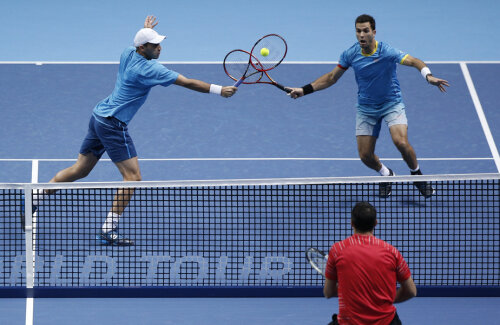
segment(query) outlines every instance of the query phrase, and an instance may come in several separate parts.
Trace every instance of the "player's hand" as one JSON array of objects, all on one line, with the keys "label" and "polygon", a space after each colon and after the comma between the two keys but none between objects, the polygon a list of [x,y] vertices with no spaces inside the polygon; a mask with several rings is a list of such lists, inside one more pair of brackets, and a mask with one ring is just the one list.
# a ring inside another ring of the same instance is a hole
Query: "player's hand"
[{"label": "player's hand", "polygon": [[234,95],[238,89],[237,87],[231,86],[223,86],[221,92],[221,96],[228,98]]},{"label": "player's hand", "polygon": [[300,97],[304,96],[303,89],[301,88],[294,88],[286,87],[292,90],[292,91],[288,94],[291,98],[296,99]]},{"label": "player's hand", "polygon": [[152,16],[147,16],[144,24],[144,28],[150,28],[152,29],[158,24],[157,19],[157,18],[151,15]]},{"label": "player's hand", "polygon": [[435,76],[428,75],[427,80],[430,84],[438,87],[441,92],[446,92],[446,90],[444,86],[449,87],[449,85],[448,81],[434,77]]}]

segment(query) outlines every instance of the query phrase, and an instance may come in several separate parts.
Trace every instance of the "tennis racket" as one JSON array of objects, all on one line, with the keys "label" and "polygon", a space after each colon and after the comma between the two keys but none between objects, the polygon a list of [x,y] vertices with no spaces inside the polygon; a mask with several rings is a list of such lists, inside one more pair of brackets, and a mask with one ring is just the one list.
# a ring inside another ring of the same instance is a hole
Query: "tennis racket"
[{"label": "tennis racket", "polygon": [[[228,53],[224,60],[224,69],[227,75],[237,82],[233,85],[237,87],[242,83],[250,84],[255,83],[260,83],[271,84],[288,93],[292,91],[278,83],[269,76],[268,71],[275,68],[282,62],[286,55],[287,51],[287,45],[285,39],[276,34],[268,34],[259,39],[254,45],[250,53],[242,50],[234,50]],[[268,80],[262,80],[264,73]],[[262,50],[266,49],[266,55]],[[245,53],[249,56],[245,58]]]},{"label": "tennis racket", "polygon": [[326,254],[319,250],[315,248],[308,248],[306,251],[306,257],[311,266],[319,273],[324,276],[325,274],[326,265],[328,258]]},{"label": "tennis racket", "polygon": [[284,91],[289,93],[291,90],[278,83],[273,79],[270,76],[265,69],[265,67],[257,58],[247,51],[237,49],[228,53],[224,59],[223,65],[225,73],[232,79],[237,82],[233,86],[238,87],[241,83],[246,84],[255,84],[259,83],[264,84],[271,84]]}]

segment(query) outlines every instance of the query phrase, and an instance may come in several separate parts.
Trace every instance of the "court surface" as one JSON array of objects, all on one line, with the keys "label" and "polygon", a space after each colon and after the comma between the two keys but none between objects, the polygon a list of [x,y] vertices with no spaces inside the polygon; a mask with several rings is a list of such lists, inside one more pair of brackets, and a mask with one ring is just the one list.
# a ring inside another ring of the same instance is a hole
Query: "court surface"
[{"label": "court surface", "polygon": [[[275,31],[271,15],[265,13],[266,24],[252,34],[247,31],[243,35],[232,32],[209,44],[202,23],[215,20],[216,10],[196,2],[198,9],[191,17],[200,23],[183,33],[176,24],[187,9],[177,4],[169,8],[156,1],[132,14],[122,6],[100,3],[101,11],[97,12],[97,3],[72,5],[63,9],[64,37],[71,31],[82,35],[73,47],[60,41],[49,48],[47,34],[58,32],[48,23],[56,17],[57,2],[44,9],[38,3],[25,9],[12,4],[10,18],[4,13],[3,20],[11,31],[16,13],[24,12],[29,19],[15,38],[16,42],[36,33],[36,23],[42,23],[39,37],[34,37],[32,48],[12,57],[4,51],[0,59],[11,63],[0,65],[0,109],[2,116],[0,123],[0,182],[31,182],[34,171],[39,182],[46,182],[60,169],[70,165],[76,157],[93,106],[112,91],[118,66],[114,62],[137,28],[120,25],[118,12],[141,23],[146,14],[156,13],[169,28],[169,46],[183,49],[182,53],[165,51],[168,67],[186,76],[220,84],[230,84],[219,62],[203,63],[198,61],[220,61],[226,52],[236,47],[250,46],[255,36]],[[352,69],[333,88],[294,101],[272,86],[242,86],[232,99],[195,93],[178,87],[155,88],[129,127],[139,155],[143,180],[356,176],[375,175],[358,160],[354,132],[356,87]],[[418,72],[406,67],[397,67],[409,122],[409,138],[417,153],[424,174],[449,174],[499,172],[498,144],[500,140],[500,120],[498,82],[500,62],[476,62],[487,60],[499,60],[499,49],[484,25],[499,5],[491,1],[479,1],[473,6],[464,1],[445,2],[441,6],[427,1],[423,13],[404,16],[395,1],[378,7],[368,2],[358,3],[367,13],[374,13],[379,23],[377,39],[384,40],[427,61],[434,75],[448,80],[451,86],[445,94],[426,84]],[[325,324],[338,307],[337,299],[307,298],[251,298],[61,299],[35,298],[33,324],[232,324],[236,321],[242,324]],[[301,86],[333,68],[341,51],[355,41],[352,29],[343,30],[359,12],[359,7],[346,4],[342,15],[350,18],[331,19],[331,13],[339,9],[323,1],[317,9],[297,10],[292,8],[302,3],[292,1],[283,18],[284,31],[300,26],[300,32],[286,34],[290,48],[289,61],[306,61],[285,63],[270,75],[287,86]],[[417,298],[397,306],[404,324],[500,324],[499,298]],[[0,300],[0,324],[25,324],[27,299],[5,298]],[[398,174],[408,174],[407,168],[392,144],[387,128],[383,126],[377,149],[382,160]],[[119,173],[111,162],[104,160],[85,181],[120,181]],[[111,35],[117,35],[116,43],[100,37],[91,45],[93,35],[99,35],[97,25],[107,17],[113,17],[104,24]],[[107,61],[103,64],[34,64],[35,61],[90,61]],[[347,36],[322,47],[318,45],[332,30]],[[449,11],[449,20],[445,21],[432,12]],[[309,26],[316,29],[325,28],[318,35],[308,37]],[[194,42],[207,49],[205,54],[195,54]],[[241,3],[227,10],[228,14],[242,12]],[[211,27],[220,31],[232,25],[219,22]],[[417,35],[414,42],[408,42],[408,30]],[[183,35],[194,35],[189,47]],[[463,25],[463,16],[473,21]],[[31,61],[22,64],[11,61]],[[284,4],[276,1],[273,7]]]}]

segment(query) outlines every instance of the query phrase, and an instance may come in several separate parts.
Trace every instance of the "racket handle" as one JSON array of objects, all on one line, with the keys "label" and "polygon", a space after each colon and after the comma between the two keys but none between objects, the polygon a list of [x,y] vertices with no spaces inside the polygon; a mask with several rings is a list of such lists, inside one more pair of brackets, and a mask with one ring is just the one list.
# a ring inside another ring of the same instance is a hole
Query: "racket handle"
[{"label": "racket handle", "polygon": [[244,78],[243,77],[241,78],[232,86],[237,87],[243,82]]},{"label": "racket handle", "polygon": [[286,93],[290,93],[292,90],[289,88],[287,88],[282,85],[278,83],[273,83],[274,86],[275,84],[275,86],[283,91],[288,92]]}]

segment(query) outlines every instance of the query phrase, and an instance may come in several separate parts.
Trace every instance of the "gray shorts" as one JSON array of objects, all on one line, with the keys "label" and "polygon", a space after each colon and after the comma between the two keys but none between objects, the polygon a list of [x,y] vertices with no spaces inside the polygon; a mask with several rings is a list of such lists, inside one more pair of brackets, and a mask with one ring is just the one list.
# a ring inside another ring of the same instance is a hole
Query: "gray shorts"
[{"label": "gray shorts", "polygon": [[404,104],[400,103],[395,104],[385,110],[386,113],[379,115],[368,115],[363,113],[358,110],[356,117],[356,136],[363,135],[378,137],[380,132],[382,119],[384,120],[388,127],[399,124],[406,125],[408,124]]}]

